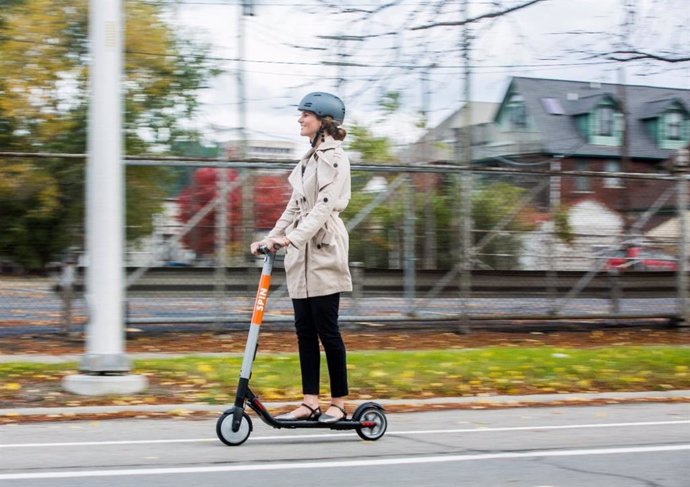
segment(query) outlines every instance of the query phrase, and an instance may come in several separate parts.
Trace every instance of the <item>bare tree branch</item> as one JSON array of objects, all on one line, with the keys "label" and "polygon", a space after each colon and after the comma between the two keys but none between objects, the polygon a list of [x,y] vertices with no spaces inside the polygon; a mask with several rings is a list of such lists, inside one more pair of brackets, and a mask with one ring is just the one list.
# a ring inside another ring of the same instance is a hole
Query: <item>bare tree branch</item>
[{"label": "bare tree branch", "polygon": [[690,62],[690,56],[671,56],[646,52],[633,49],[629,50],[620,50],[614,51],[605,55],[606,58],[615,61],[626,62],[646,59],[672,63]]},{"label": "bare tree branch", "polygon": [[508,8],[504,10],[492,12],[468,19],[460,21],[442,22],[435,23],[414,27],[410,30],[422,30],[442,26],[459,26],[485,19],[498,17],[533,5],[544,1],[546,0],[530,0],[523,4]]},{"label": "bare tree branch", "polygon": [[378,6],[373,9],[364,9],[338,5],[337,3],[333,3],[321,0],[321,4],[326,7],[339,10],[341,14],[342,13],[362,13],[368,15],[372,15],[377,13],[388,8],[398,5],[403,0],[394,0],[382,5]]}]

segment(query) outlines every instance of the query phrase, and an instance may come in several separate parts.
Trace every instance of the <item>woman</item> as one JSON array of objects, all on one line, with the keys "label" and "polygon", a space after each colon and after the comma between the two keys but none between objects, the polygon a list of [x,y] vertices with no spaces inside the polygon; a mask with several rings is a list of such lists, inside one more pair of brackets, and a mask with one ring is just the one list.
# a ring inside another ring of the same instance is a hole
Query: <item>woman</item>
[{"label": "woman", "polygon": [[[308,137],[312,146],[287,178],[292,188],[292,196],[283,213],[265,239],[251,244],[251,252],[258,256],[258,248],[264,244],[273,251],[282,247],[286,248],[285,263],[288,291],[293,303],[303,390],[303,403],[291,412],[277,417],[282,420],[317,420],[324,423],[334,423],[346,417],[345,398],[348,394],[346,350],[338,325],[340,293],[353,290],[348,264],[349,235],[339,215],[346,208],[350,198],[350,164],[341,144],[347,133],[340,125],[344,121],[345,107],[341,99],[329,93],[315,92],[305,96],[298,106],[300,135]],[[331,403],[323,415],[319,406],[320,356],[319,340],[325,351],[330,381]]]}]

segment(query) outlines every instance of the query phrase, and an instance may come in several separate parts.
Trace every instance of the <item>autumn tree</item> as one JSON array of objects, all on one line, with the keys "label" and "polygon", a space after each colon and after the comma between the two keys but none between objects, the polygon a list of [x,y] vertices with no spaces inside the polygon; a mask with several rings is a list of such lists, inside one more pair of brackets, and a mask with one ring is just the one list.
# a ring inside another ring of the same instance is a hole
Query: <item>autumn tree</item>
[{"label": "autumn tree", "polygon": [[[177,199],[179,207],[178,219],[181,223],[186,224],[209,205],[214,203],[218,196],[218,184],[219,170],[215,168],[201,168],[194,172],[191,183],[183,189]],[[195,225],[184,235],[182,240],[184,244],[198,255],[213,255],[215,251],[217,210],[217,204]],[[227,226],[231,229],[237,229],[241,223],[241,189],[237,188],[233,191],[228,192],[227,206],[229,210],[226,219]],[[238,174],[236,170],[231,169],[227,170],[227,179],[229,186],[237,180]],[[236,232],[230,231],[231,240]]]},{"label": "autumn tree", "polygon": [[182,242],[199,256],[212,256],[216,251],[217,203],[219,191],[218,184],[219,170],[226,170],[228,187],[226,224],[229,230],[229,245],[233,248],[239,248],[240,254],[248,250],[241,248],[244,232],[265,231],[270,230],[283,211],[290,195],[290,190],[286,174],[259,174],[254,176],[253,187],[253,194],[250,199],[254,201],[254,214],[256,218],[253,228],[242,228],[243,190],[246,190],[246,185],[238,184],[238,172],[233,169],[201,168],[196,170],[189,185],[184,187],[177,199],[180,210],[178,216],[180,223],[186,224],[206,209],[211,209],[184,235]]},{"label": "autumn tree", "polygon": [[[0,0],[0,120],[0,151],[64,153],[84,153],[86,149],[88,59],[87,0]],[[123,127],[127,154],[164,153],[177,141],[195,139],[195,133],[188,130],[185,123],[196,112],[198,91],[215,72],[206,59],[207,48],[185,38],[164,21],[166,2],[159,0],[125,0],[125,46],[123,94],[125,104]],[[14,229],[0,239],[0,253],[29,268],[38,269],[70,246],[81,247],[83,234],[84,160],[57,158],[0,160],[0,178],[9,180],[0,193],[0,207],[12,208],[12,212],[2,211],[1,227]],[[133,238],[150,233],[153,215],[160,209],[168,180],[166,169],[151,167],[135,167],[126,170],[127,237]],[[55,204],[35,205],[36,198],[45,202],[46,189],[29,195],[18,181],[40,181],[49,191]],[[36,219],[36,209],[41,207],[40,218]]]}]

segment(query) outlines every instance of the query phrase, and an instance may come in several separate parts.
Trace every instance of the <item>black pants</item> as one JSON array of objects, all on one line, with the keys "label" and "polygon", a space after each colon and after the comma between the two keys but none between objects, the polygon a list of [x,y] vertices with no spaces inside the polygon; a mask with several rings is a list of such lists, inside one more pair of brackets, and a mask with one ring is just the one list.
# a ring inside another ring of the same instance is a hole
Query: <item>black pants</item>
[{"label": "black pants", "polygon": [[346,349],[338,326],[339,304],[340,293],[329,295],[292,300],[295,317],[295,325],[298,343],[302,381],[303,394],[318,395],[320,380],[320,355],[319,340],[323,346],[326,356],[332,397],[342,397],[348,395],[348,388],[346,362]]}]

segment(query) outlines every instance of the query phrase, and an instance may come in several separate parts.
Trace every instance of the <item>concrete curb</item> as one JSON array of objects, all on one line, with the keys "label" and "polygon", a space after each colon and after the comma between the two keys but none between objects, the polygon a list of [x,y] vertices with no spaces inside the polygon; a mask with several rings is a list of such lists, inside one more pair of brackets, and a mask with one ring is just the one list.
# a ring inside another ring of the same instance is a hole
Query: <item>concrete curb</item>
[{"label": "concrete curb", "polygon": [[[499,405],[505,407],[531,405],[574,405],[591,402],[613,401],[618,402],[634,401],[657,402],[672,400],[690,401],[690,390],[677,390],[675,391],[615,392],[607,393],[547,394],[538,395],[451,397],[423,399],[385,399],[376,401],[384,406],[400,406],[419,407],[439,405],[444,406],[462,406],[473,405],[482,406]],[[224,412],[232,405],[191,404],[151,405],[99,406],[17,408],[0,409],[0,416],[10,417],[27,416],[73,416],[94,414],[145,413]],[[271,402],[263,404],[268,408],[280,408],[295,404],[295,402]],[[347,401],[351,404],[356,405],[366,401]]]}]

